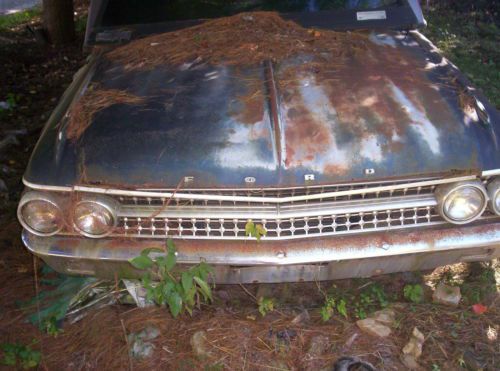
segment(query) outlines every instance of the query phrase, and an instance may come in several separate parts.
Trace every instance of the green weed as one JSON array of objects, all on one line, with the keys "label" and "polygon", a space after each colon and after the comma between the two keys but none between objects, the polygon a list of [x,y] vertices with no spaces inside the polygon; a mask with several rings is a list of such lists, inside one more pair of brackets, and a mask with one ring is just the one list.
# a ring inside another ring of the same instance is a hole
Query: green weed
[{"label": "green weed", "polygon": [[37,8],[30,9],[15,13],[11,14],[3,15],[0,16],[0,31],[5,31],[17,26],[28,22],[34,18],[41,15],[41,8],[35,7]]},{"label": "green weed", "polygon": [[416,284],[412,285],[408,284],[404,287],[403,291],[405,299],[409,301],[417,304],[422,302],[424,297],[424,293],[423,288],[420,284]]},{"label": "green weed", "polygon": [[[148,300],[152,300],[159,305],[167,305],[173,317],[177,317],[184,309],[191,315],[195,306],[200,307],[200,302],[208,302],[212,301],[212,292],[208,280],[210,274],[213,273],[213,268],[203,262],[181,273],[174,270],[176,263],[176,250],[172,240],[167,240],[167,246],[166,251],[155,248],[144,249],[140,255],[130,260],[130,263],[136,268],[149,271],[142,278],[142,283],[146,290],[146,295]],[[150,256],[153,252],[157,254],[154,258]],[[163,255],[158,255],[158,253],[163,253]]]},{"label": "green weed", "polygon": [[273,298],[271,298],[259,297],[258,302],[258,308],[259,312],[263,317],[268,313],[274,311],[275,306],[275,302]]},{"label": "green weed", "polygon": [[41,358],[41,352],[32,349],[31,347],[35,342],[30,345],[23,345],[19,343],[14,344],[8,343],[1,344],[0,347],[3,352],[3,357],[1,362],[3,365],[17,367],[15,368],[21,367],[24,369],[28,369],[37,367],[40,362]]}]

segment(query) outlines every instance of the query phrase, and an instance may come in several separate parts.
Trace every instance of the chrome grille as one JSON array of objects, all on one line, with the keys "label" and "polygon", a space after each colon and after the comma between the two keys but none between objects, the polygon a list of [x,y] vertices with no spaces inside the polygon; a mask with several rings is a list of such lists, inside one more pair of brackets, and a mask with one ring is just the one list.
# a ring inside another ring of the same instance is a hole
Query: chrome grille
[{"label": "chrome grille", "polygon": [[[205,199],[188,198],[190,194],[198,196],[203,195],[211,197],[215,196],[234,197],[273,197],[280,198],[319,195],[337,192],[348,193],[341,195],[322,198],[317,198],[313,201],[343,201],[372,199],[433,194],[436,187],[435,184],[414,187],[410,186],[405,187],[408,181],[402,182],[396,182],[373,183],[365,183],[346,185],[322,186],[301,187],[273,189],[182,189],[177,192],[187,195],[183,198],[131,196],[120,195],[118,198],[121,204],[131,206],[162,206],[166,204],[178,206],[231,206],[242,205],[242,206],[255,204],[266,205],[271,203],[264,201],[260,202],[248,201]],[[370,192],[370,189],[377,187],[391,187],[395,188],[382,191],[374,192]],[[290,201],[290,204],[306,204],[312,201],[308,200],[303,200],[299,201]],[[359,193],[350,193],[352,190]],[[171,193],[175,190],[167,190]]]},{"label": "chrome grille", "polygon": [[117,225],[112,234],[117,237],[150,238],[210,239],[216,240],[249,239],[245,234],[245,225],[249,219],[264,226],[267,232],[263,240],[292,239],[352,234],[429,226],[447,223],[436,212],[437,201],[434,195],[435,188],[442,184],[478,179],[473,175],[464,175],[451,178],[431,178],[396,181],[344,184],[338,185],[256,189],[164,189],[132,190],[102,189],[82,186],[75,190],[82,192],[102,193],[115,198],[120,204]]},{"label": "chrome grille", "polygon": [[[259,223],[263,225],[267,232],[264,240],[302,238],[309,237],[338,235],[382,230],[406,228],[444,223],[432,206],[422,207],[406,208],[378,211],[291,218],[269,220],[265,219],[253,219],[254,223]],[[132,217],[120,217],[117,234],[133,237],[154,238],[215,239],[246,239],[245,232],[246,219],[230,218],[162,218],[154,217],[150,218]]]}]

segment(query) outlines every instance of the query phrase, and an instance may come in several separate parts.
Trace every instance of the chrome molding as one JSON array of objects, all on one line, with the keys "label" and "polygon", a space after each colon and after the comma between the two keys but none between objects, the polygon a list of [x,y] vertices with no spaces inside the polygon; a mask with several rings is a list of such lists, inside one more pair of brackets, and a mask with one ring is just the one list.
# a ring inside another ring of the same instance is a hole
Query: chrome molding
[{"label": "chrome molding", "polygon": [[494,170],[490,170],[484,171],[482,173],[482,177],[488,177],[493,176],[500,175],[500,169],[492,169]]},{"label": "chrome molding", "polygon": [[[363,195],[372,193],[387,192],[408,188],[423,187],[477,179],[474,175],[458,177],[412,182],[394,185],[386,185],[356,189],[342,191],[319,193],[299,196],[279,197],[236,196],[215,194],[205,194],[178,192],[158,192],[144,191],[124,190],[85,186],[63,187],[43,186],[30,183],[24,180],[25,185],[31,188],[36,189],[59,191],[72,191],[103,194],[115,196],[125,196],[175,199],[190,200],[204,200],[225,201],[248,202],[263,202],[280,204],[293,202],[314,200],[353,195]],[[253,190],[258,191],[258,189]]]}]

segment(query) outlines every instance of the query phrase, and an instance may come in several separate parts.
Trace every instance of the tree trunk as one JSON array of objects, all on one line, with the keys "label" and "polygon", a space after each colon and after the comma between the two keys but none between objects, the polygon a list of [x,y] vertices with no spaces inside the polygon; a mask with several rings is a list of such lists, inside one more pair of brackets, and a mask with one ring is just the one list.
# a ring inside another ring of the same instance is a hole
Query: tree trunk
[{"label": "tree trunk", "polygon": [[43,9],[44,25],[50,42],[54,44],[64,44],[73,41],[75,36],[74,25],[73,0],[43,0]]}]

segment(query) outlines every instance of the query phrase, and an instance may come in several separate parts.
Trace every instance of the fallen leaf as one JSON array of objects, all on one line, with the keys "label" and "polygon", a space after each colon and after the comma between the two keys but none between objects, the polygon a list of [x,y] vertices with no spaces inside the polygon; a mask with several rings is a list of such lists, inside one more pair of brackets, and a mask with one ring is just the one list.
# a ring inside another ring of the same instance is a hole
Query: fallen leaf
[{"label": "fallen leaf", "polygon": [[486,312],[488,308],[485,306],[481,304],[474,304],[473,306],[472,304],[472,309],[475,314],[482,314]]}]

